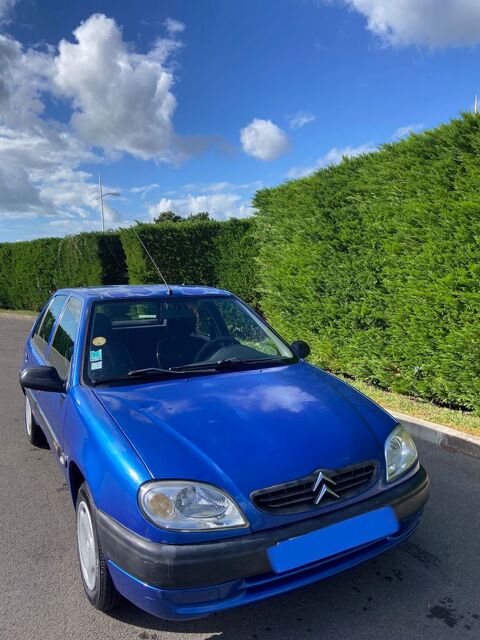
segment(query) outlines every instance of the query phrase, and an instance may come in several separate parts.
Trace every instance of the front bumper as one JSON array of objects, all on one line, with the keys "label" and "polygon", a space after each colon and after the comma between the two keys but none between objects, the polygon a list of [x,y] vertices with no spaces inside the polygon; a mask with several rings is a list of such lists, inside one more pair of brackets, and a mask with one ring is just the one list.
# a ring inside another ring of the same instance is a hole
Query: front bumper
[{"label": "front bumper", "polygon": [[[277,528],[219,541],[184,545],[171,545],[152,542],[130,531],[101,511],[97,511],[97,528],[103,551],[108,559],[113,580],[121,593],[140,607],[160,617],[172,619],[184,619],[204,616],[212,612],[261,599],[316,581],[362,562],[398,544],[410,536],[416,527],[429,494],[429,481],[425,470],[421,466],[419,471],[409,479],[389,490],[363,501],[326,514]],[[400,525],[397,533],[377,541],[293,570],[280,573],[273,573],[267,550],[279,542],[306,534],[385,506],[391,506]]]}]

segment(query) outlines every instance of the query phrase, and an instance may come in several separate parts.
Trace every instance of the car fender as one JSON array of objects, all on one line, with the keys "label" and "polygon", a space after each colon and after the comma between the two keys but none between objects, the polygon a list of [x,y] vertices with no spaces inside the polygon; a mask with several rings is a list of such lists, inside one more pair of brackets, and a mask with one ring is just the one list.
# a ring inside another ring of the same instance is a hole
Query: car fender
[{"label": "car fender", "polygon": [[[64,425],[64,450],[67,467],[67,478],[71,486],[76,467],[88,484],[97,508],[103,511],[126,527],[141,535],[146,535],[151,527],[140,512],[137,502],[138,487],[144,482],[152,479],[146,467],[117,425],[89,388],[78,385],[70,390],[71,400],[68,405]],[[75,487],[70,486],[73,493]]]}]

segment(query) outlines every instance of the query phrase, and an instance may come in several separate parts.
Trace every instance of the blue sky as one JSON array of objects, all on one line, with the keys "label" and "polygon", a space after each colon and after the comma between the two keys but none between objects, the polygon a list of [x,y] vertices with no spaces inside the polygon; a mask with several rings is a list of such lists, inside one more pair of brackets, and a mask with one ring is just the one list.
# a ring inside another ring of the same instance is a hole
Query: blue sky
[{"label": "blue sky", "polygon": [[107,228],[129,224],[133,220],[149,220],[163,210],[172,209],[183,215],[205,209],[218,218],[249,215],[251,198],[256,189],[302,175],[342,158],[375,149],[379,144],[441,123],[472,107],[479,84],[480,3],[476,0],[157,0],[77,2],[67,0],[0,0],[0,242],[99,229],[100,219],[95,199],[99,171],[106,188],[121,191],[121,198],[111,198],[107,207]]}]

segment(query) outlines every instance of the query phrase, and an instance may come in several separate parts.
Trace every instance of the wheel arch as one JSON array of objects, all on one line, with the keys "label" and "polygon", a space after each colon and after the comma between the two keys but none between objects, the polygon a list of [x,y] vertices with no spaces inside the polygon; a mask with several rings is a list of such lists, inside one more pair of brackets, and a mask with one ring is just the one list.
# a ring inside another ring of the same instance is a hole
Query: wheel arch
[{"label": "wheel arch", "polygon": [[71,496],[74,507],[76,504],[79,489],[85,481],[85,477],[83,473],[75,461],[70,461],[68,468],[68,477]]}]

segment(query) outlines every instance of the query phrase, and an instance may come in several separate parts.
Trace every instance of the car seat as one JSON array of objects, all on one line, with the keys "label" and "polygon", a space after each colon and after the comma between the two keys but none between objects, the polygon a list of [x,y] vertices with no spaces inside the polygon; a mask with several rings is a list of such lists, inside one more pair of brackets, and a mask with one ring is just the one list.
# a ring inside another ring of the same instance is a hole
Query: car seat
[{"label": "car seat", "polygon": [[164,338],[157,343],[157,357],[158,367],[167,368],[189,364],[194,362],[196,354],[205,343],[206,339],[194,334],[196,323],[195,315],[190,317],[182,317],[168,318],[168,324],[169,336]]}]

